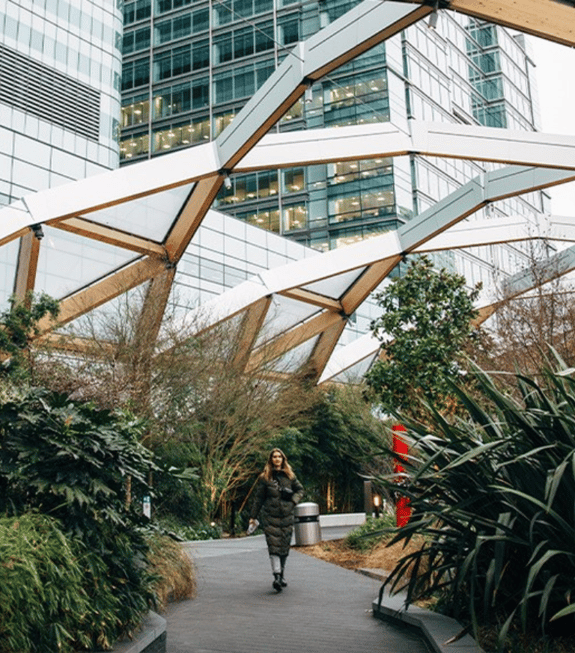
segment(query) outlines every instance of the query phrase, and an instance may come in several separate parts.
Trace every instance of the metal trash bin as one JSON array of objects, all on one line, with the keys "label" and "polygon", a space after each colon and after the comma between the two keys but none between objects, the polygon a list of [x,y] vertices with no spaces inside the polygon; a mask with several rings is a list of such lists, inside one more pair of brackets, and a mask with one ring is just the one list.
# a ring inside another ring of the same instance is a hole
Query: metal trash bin
[{"label": "metal trash bin", "polygon": [[306,503],[301,503],[295,506],[294,515],[295,546],[305,546],[315,544],[321,541],[321,530],[319,520],[319,507],[317,503],[308,502]]}]

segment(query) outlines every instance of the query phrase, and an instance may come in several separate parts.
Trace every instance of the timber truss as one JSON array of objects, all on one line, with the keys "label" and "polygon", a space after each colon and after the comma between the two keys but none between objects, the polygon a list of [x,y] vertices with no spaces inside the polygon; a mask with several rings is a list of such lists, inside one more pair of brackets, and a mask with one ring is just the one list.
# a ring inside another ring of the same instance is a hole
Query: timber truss
[{"label": "timber truss", "polygon": [[[115,252],[113,267],[93,258],[82,280],[62,279],[59,325],[66,324],[141,284],[148,284],[141,320],[153,325],[150,347],[152,351],[179,262],[229,174],[312,164],[415,154],[500,163],[498,170],[482,174],[393,232],[270,270],[244,282],[197,309],[205,316],[202,330],[234,317],[241,325],[240,345],[233,362],[249,370],[268,358],[277,358],[307,343],[305,367],[321,383],[376,355],[380,344],[367,335],[345,346],[337,346],[348,319],[405,255],[537,238],[522,218],[508,218],[457,224],[491,202],[575,180],[575,137],[411,120],[406,131],[387,123],[279,134],[267,134],[313,82],[439,9],[453,10],[570,46],[575,45],[575,9],[560,0],[367,0],[309,39],[297,46],[215,141],[31,195],[0,210],[0,245],[8,252],[19,241],[14,277],[14,295],[23,299],[29,290],[44,290],[38,280],[43,265],[58,266],[57,255],[40,240],[45,230],[69,231],[70,256],[87,257],[93,240]],[[305,307],[291,322],[288,315],[277,329],[268,330],[274,298],[288,299]],[[575,243],[575,220],[547,218],[546,238]],[[541,264],[552,275],[564,274],[575,268],[575,245]],[[523,293],[535,284],[528,271],[508,280],[509,293]],[[482,306],[482,320],[492,313],[496,305]],[[44,334],[54,327],[45,322]]]}]

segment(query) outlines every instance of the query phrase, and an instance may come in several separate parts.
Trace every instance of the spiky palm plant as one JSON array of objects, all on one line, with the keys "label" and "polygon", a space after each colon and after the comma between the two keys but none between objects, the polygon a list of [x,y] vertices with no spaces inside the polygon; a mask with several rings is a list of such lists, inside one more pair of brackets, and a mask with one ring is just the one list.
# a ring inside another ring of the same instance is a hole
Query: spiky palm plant
[{"label": "spiky palm plant", "polygon": [[[552,622],[573,626],[575,578],[575,381],[565,369],[560,372],[544,371],[542,383],[517,374],[518,399],[499,390],[488,375],[476,369],[477,392],[472,395],[456,387],[454,391],[465,409],[467,416],[449,421],[429,406],[427,423],[404,422],[413,441],[412,455],[407,465],[410,476],[401,489],[410,499],[413,513],[409,524],[398,530],[391,543],[409,540],[415,535],[424,535],[424,546],[400,560],[386,583],[392,591],[407,590],[407,604],[430,595],[440,596],[444,611],[477,627],[481,623],[497,622],[501,647],[512,624],[520,624],[524,630],[536,628],[541,632],[548,630]],[[386,478],[387,486],[394,487],[394,478]]]}]

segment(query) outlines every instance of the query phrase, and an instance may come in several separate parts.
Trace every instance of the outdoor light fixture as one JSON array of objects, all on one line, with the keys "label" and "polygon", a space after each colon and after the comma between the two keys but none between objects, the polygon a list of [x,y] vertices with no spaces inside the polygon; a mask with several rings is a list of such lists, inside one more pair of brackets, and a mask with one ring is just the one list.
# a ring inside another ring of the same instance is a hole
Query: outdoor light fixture
[{"label": "outdoor light fixture", "polygon": [[41,224],[35,224],[30,227],[34,235],[39,241],[44,237],[44,233]]},{"label": "outdoor light fixture", "polygon": [[226,171],[224,174],[224,185],[227,190],[230,190],[232,187],[232,183],[228,173]]}]

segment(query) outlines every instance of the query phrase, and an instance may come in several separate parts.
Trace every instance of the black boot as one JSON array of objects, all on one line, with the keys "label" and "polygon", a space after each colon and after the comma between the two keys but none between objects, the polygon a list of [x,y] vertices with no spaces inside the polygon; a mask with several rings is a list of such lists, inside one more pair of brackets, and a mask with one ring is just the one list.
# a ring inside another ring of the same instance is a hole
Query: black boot
[{"label": "black boot", "polygon": [[282,588],[284,588],[288,585],[284,578],[284,571],[282,568],[282,571],[280,575],[280,583]]},{"label": "black boot", "polygon": [[274,573],[274,580],[272,585],[274,589],[278,592],[281,592],[283,587],[282,585],[281,578],[281,574],[279,573]]}]

